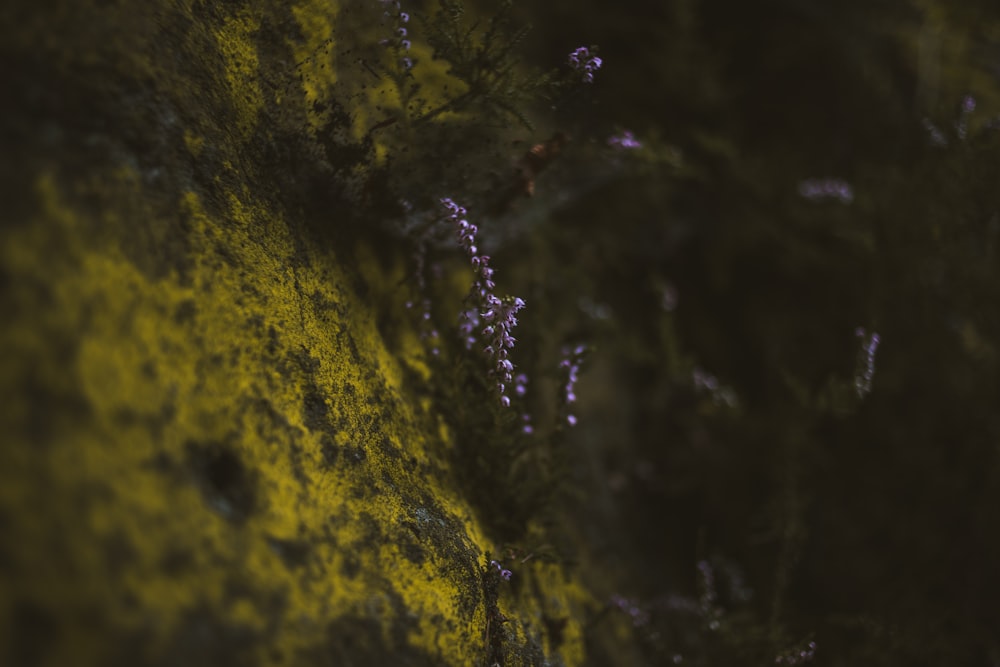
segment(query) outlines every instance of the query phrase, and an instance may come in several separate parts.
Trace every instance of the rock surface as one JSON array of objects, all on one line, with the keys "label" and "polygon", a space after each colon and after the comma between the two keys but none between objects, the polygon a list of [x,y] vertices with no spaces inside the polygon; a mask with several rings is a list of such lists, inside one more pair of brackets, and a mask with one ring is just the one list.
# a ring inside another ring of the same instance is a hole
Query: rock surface
[{"label": "rock surface", "polygon": [[67,2],[47,13],[21,1],[5,8],[2,69],[9,98],[4,130],[3,189],[6,209],[0,245],[2,385],[0,474],[0,663],[11,665],[372,665],[579,664],[583,657],[581,618],[590,596],[555,564],[525,564],[508,583],[488,564],[494,545],[457,487],[447,452],[457,444],[427,396],[426,352],[402,304],[403,262],[355,234],[359,167],[369,147],[350,125],[364,109],[345,113],[330,96],[338,54],[330,48],[338,8],[319,0],[290,3]]}]

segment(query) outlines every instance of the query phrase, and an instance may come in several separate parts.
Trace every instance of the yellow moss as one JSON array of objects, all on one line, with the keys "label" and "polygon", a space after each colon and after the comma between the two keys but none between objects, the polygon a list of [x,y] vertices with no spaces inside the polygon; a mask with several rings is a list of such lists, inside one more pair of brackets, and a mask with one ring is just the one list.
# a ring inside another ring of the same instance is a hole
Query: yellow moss
[{"label": "yellow moss", "polygon": [[199,158],[203,149],[205,141],[203,137],[195,135],[188,130],[185,130],[184,135],[184,139],[186,147],[193,157]]},{"label": "yellow moss", "polygon": [[[191,190],[167,195],[133,167],[101,167],[69,184],[48,171],[38,176],[31,224],[0,229],[0,266],[9,281],[5,304],[13,320],[1,330],[0,415],[8,440],[0,450],[0,513],[4,522],[6,571],[0,573],[0,647],[10,645],[16,604],[45,610],[59,631],[43,664],[107,664],[128,646],[152,659],[205,636],[245,638],[225,645],[237,662],[265,665],[298,665],[338,637],[337,624],[359,619],[376,624],[388,644],[402,627],[407,646],[439,664],[472,665],[484,655],[485,610],[478,576],[486,550],[496,551],[438,452],[454,446],[445,420],[426,397],[414,398],[406,382],[433,380],[420,332],[406,324],[403,262],[387,267],[362,243],[348,269],[330,248],[313,245],[247,178],[240,153],[266,105],[256,43],[262,17],[244,9],[223,19],[206,41],[217,47],[236,114],[236,132],[215,134],[210,122],[183,129],[183,153],[222,165]],[[571,616],[559,654],[568,666],[583,661],[579,619],[585,594],[556,567],[531,566],[518,573],[538,585],[500,591],[505,613],[542,628],[541,614]],[[297,2],[292,9],[303,38],[290,43],[305,67],[304,102],[331,98],[338,75],[322,61],[338,15],[336,7],[318,0]],[[445,75],[415,43],[427,87],[437,94]],[[400,314],[392,350],[383,339],[375,313]],[[385,91],[366,100],[365,116],[395,93]],[[189,95],[183,75],[175,72],[170,94]],[[139,67],[164,72],[154,58]],[[359,281],[369,288],[365,299],[355,292]],[[533,599],[530,590],[545,590],[546,600]]]},{"label": "yellow moss", "polygon": [[236,112],[236,123],[240,138],[247,139],[255,128],[259,113],[264,104],[264,100],[259,80],[259,69],[258,56],[254,38],[260,26],[259,18],[255,16],[248,10],[244,9],[237,14],[226,18],[222,28],[216,32],[219,51],[224,59],[226,71],[226,78],[230,88],[230,93]]},{"label": "yellow moss", "polygon": [[[306,109],[312,109],[315,102],[331,99],[333,87],[337,82],[336,62],[332,42],[332,38],[340,4],[313,0],[294,4],[291,8],[302,35],[302,39],[289,40],[289,45],[294,55],[304,94]],[[322,126],[325,119],[319,114],[312,112],[307,116],[314,132]]]},{"label": "yellow moss", "polygon": [[[321,641],[324,621],[361,612],[388,572],[395,593],[416,621],[410,640],[450,664],[460,664],[480,635],[467,618],[442,629],[434,619],[454,617],[461,584],[442,578],[427,560],[421,567],[409,562],[395,543],[365,544],[367,536],[351,518],[369,514],[375,526],[396,527],[418,508],[406,506],[396,488],[386,488],[375,498],[353,498],[350,491],[371,482],[320,470],[320,438],[302,423],[302,386],[295,382],[273,382],[261,360],[260,343],[245,325],[253,314],[280,332],[285,350],[307,349],[317,362],[314,380],[324,395],[335,396],[346,382],[360,392],[345,416],[354,425],[370,410],[371,382],[363,376],[365,367],[381,369],[380,391],[399,392],[402,382],[398,362],[380,344],[373,317],[366,307],[335,288],[344,281],[330,255],[315,268],[290,269],[287,260],[293,250],[287,227],[273,219],[266,240],[250,238],[246,229],[251,221],[275,216],[257,205],[230,195],[232,221],[226,225],[210,218],[194,193],[186,193],[180,206],[189,219],[190,243],[199,248],[189,284],[182,284],[176,276],[151,281],[115,248],[78,252],[79,270],[75,280],[56,282],[58,308],[70,327],[89,311],[90,324],[83,333],[73,372],[94,418],[64,435],[48,460],[46,474],[59,493],[70,493],[85,480],[100,480],[107,500],[94,503],[67,541],[93,545],[115,536],[135,552],[133,559],[104,583],[157,617],[153,646],[164,646],[183,623],[183,615],[204,605],[232,624],[254,628],[263,623],[251,599],[226,600],[225,587],[237,571],[258,597],[268,591],[286,595],[294,612],[285,616],[279,638],[291,643],[281,655],[294,656],[295,648]],[[255,474],[263,509],[238,526],[207,504],[196,482],[178,483],[150,466],[164,456],[182,467],[189,442],[225,442],[237,432],[237,454]],[[319,541],[332,515],[348,519],[334,531],[341,550],[322,548],[312,565],[321,572],[319,590],[307,590],[301,577],[284,567],[269,545],[271,538]],[[426,488],[453,525],[472,526],[471,512],[450,492],[370,447],[367,457],[373,479],[385,472],[400,487]],[[331,321],[304,303],[302,295],[318,293],[347,312],[364,364],[346,360],[346,350],[332,342]],[[429,459],[418,435],[391,422],[382,425],[395,445],[404,445],[419,463]],[[293,434],[275,432],[275,423],[249,416],[244,401],[253,396],[267,400]],[[168,402],[174,413],[157,441],[145,427],[121,428],[122,413],[139,422],[159,415]],[[57,233],[69,242],[76,219],[47,192],[49,218],[63,220]],[[184,575],[164,576],[161,559],[179,547],[191,561]],[[7,258],[32,256],[32,227],[8,246]],[[294,439],[302,445],[302,481],[297,483],[286,446]],[[78,568],[99,570],[100,555],[73,548]],[[353,581],[339,573],[347,552],[358,555],[360,572]],[[209,251],[220,242],[238,256],[235,262],[221,262]],[[477,528],[464,538],[471,553],[481,552],[484,542]],[[301,615],[317,623],[313,634],[290,630]],[[177,324],[175,314],[189,302],[197,304],[189,319]],[[380,614],[388,628],[396,613]],[[268,651],[261,649],[262,664],[271,664]],[[128,614],[121,608],[114,615],[125,623]],[[53,588],[48,595],[62,597],[62,589]]]}]

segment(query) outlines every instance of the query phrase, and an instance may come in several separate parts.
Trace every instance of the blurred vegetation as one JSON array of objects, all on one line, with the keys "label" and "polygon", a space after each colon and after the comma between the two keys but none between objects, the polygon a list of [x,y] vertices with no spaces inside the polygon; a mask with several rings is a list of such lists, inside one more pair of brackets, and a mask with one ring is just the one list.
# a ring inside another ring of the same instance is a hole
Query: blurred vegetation
[{"label": "blurred vegetation", "polygon": [[[559,1],[524,10],[536,26],[530,46],[536,57],[553,60],[579,42],[599,42],[606,63],[593,89],[595,105],[565,121],[582,140],[600,141],[616,127],[628,127],[646,144],[626,170],[558,208],[532,242],[531,296],[525,327],[576,330],[597,348],[584,388],[583,424],[570,446],[579,453],[572,507],[583,516],[589,552],[601,555],[601,576],[618,573],[614,591],[644,602],[650,619],[634,632],[644,661],[660,665],[679,655],[696,664],[763,664],[802,642],[816,641],[816,664],[984,664],[1000,656],[991,601],[1000,590],[996,567],[998,506],[997,313],[1000,137],[997,131],[1000,16],[989,3],[889,2],[623,2],[613,13]],[[753,596],[722,593],[720,628],[712,633],[677,609],[675,595],[697,596],[699,560],[714,564],[718,583],[735,563]],[[871,394],[859,400],[852,385],[859,349],[856,326],[881,333]],[[841,178],[854,188],[851,202],[801,197],[800,183],[814,178]],[[691,381],[696,366],[734,390],[737,406],[717,401]],[[503,267],[529,251],[526,246],[504,253]],[[962,110],[966,95],[975,98],[975,110]],[[667,288],[670,310],[659,307]]]},{"label": "blurred vegetation", "polygon": [[[586,563],[597,591],[625,596],[644,618],[632,631],[636,663],[770,664],[814,640],[816,664],[984,664],[1000,656],[991,601],[1000,591],[997,499],[1000,495],[997,343],[1000,129],[1000,14],[987,3],[955,5],[938,2],[680,2],[625,2],[609,10],[560,1],[519,7],[519,18],[534,25],[524,49],[536,63],[557,63],[579,44],[599,43],[605,63],[592,88],[539,114],[544,124],[573,136],[573,142],[537,183],[537,197],[482,225],[498,245],[494,259],[505,288],[527,299],[514,358],[542,381],[553,376],[561,344],[583,342],[595,347],[581,385],[580,427],[546,433],[526,457],[554,456],[571,470],[560,509],[567,517],[571,557]],[[590,634],[593,664],[616,664],[621,650],[613,619],[622,607],[612,604]],[[858,327],[881,334],[870,395],[859,396],[854,381],[864,363]],[[699,609],[699,561],[711,564],[719,587],[717,629]],[[850,199],[803,197],[803,182],[833,178],[851,187]],[[626,127],[645,145],[634,152],[613,151],[604,140]],[[516,468],[509,508],[543,464]],[[695,377],[718,377],[712,392]]]}]

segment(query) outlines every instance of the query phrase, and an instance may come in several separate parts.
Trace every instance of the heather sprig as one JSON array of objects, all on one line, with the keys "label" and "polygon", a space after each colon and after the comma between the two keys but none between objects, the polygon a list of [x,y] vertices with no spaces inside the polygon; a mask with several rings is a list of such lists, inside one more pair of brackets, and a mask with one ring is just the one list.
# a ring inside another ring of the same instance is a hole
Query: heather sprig
[{"label": "heather sprig", "polygon": [[522,299],[515,297],[506,297],[501,300],[490,294],[488,305],[488,309],[483,315],[483,319],[487,324],[482,333],[488,344],[484,349],[493,366],[491,373],[497,381],[497,390],[500,395],[500,403],[506,407],[511,404],[506,392],[513,379],[514,366],[507,356],[517,340],[510,333],[517,324],[516,314],[526,305]]},{"label": "heather sprig", "polygon": [[466,299],[466,306],[459,318],[459,329],[468,350],[478,342],[483,345],[481,349],[490,364],[490,377],[495,380],[500,403],[505,407],[510,407],[509,387],[514,383],[515,391],[520,396],[528,378],[518,375],[519,380],[515,383],[514,366],[508,357],[516,341],[511,332],[517,324],[517,314],[526,304],[521,298],[508,296],[498,297],[494,292],[493,270],[489,264],[490,256],[480,253],[477,244],[478,227],[466,220],[467,210],[449,198],[442,198],[441,203],[449,213],[448,218],[454,225],[457,243],[464,251],[476,275]]},{"label": "heather sprig", "polygon": [[977,105],[974,97],[970,95],[966,95],[962,99],[958,118],[955,124],[956,134],[960,140],[964,141],[967,137],[968,129],[968,121],[970,116],[975,110]]},{"label": "heather sprig", "polygon": [[863,398],[871,392],[875,368],[875,355],[881,340],[880,335],[876,332],[868,333],[863,327],[859,327],[855,330],[855,334],[861,341],[861,347],[858,353],[854,382],[856,392],[859,398]]},{"label": "heather sprig", "polygon": [[[428,294],[426,275],[426,243],[419,243],[414,253],[414,261],[415,267],[413,275],[413,280],[415,284],[415,291],[419,298],[420,324],[420,338],[431,343],[431,354],[435,356],[440,354],[439,341],[439,334],[433,324],[431,308],[431,300]],[[411,310],[417,307],[418,303],[413,300],[408,300],[405,304],[406,308]]]},{"label": "heather sprig", "polygon": [[610,147],[620,150],[627,150],[638,149],[642,147],[642,143],[636,139],[632,131],[626,129],[619,134],[610,136],[606,142]]},{"label": "heather sprig", "polygon": [[617,609],[629,617],[634,627],[640,627],[648,624],[651,615],[636,601],[618,594],[613,594],[608,602],[612,608]]},{"label": "heather sprig", "polygon": [[[954,136],[960,141],[967,141],[970,117],[977,108],[977,100],[971,95],[965,95],[960,102],[957,116],[954,122]],[[929,118],[923,118],[923,124],[931,144],[938,147],[946,147],[951,143],[942,130]],[[992,122],[988,127],[995,126]]]},{"label": "heather sprig", "polygon": [[780,665],[800,665],[812,661],[815,655],[817,646],[815,641],[810,641],[800,648],[792,649],[781,654],[776,657],[774,663]]},{"label": "heather sprig", "polygon": [[716,376],[704,370],[699,367],[695,367],[692,372],[692,383],[695,389],[701,392],[706,392],[711,395],[713,402],[717,405],[724,405],[728,407],[733,408],[738,405],[738,400],[736,394],[732,388],[722,385]]},{"label": "heather sprig", "polygon": [[413,68],[413,61],[409,56],[405,55],[411,48],[408,25],[410,18],[409,13],[401,11],[401,3],[397,0],[380,0],[384,8],[383,19],[391,24],[391,37],[380,39],[379,44],[393,50],[397,55],[399,64],[405,72]]},{"label": "heather sprig", "polygon": [[840,179],[806,179],[799,184],[799,194],[804,198],[811,200],[833,199],[849,205],[854,199],[854,191],[850,184]]},{"label": "heather sprig", "polygon": [[490,560],[490,567],[495,567],[499,573],[500,577],[507,581],[511,579],[512,575],[512,571],[504,568],[499,562],[495,560]]},{"label": "heather sprig", "polygon": [[579,47],[569,54],[567,61],[571,68],[581,75],[581,80],[586,83],[592,83],[594,79],[594,73],[602,67],[603,61],[597,54],[597,46]]},{"label": "heather sprig", "polygon": [[577,417],[569,411],[572,403],[576,402],[575,386],[578,381],[578,374],[587,348],[583,345],[578,345],[571,349],[567,347],[563,349],[563,357],[559,364],[564,380],[563,390],[561,400],[567,413],[565,419],[568,426],[575,426],[578,421]]},{"label": "heather sprig", "polygon": [[718,595],[714,571],[710,563],[706,560],[701,560],[696,564],[700,577],[699,613],[709,630],[715,631],[719,629],[722,610],[718,605]]}]

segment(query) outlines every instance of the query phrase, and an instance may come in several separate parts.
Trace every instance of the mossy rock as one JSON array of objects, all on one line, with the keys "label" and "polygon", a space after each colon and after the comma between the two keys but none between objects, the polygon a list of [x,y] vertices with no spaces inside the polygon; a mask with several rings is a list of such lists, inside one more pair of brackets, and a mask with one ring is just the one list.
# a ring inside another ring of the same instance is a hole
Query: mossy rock
[{"label": "mossy rock", "polygon": [[582,619],[591,596],[559,565],[525,563],[507,583],[488,565],[494,544],[457,485],[449,451],[470,444],[456,441],[429,396],[427,352],[404,305],[405,261],[366,231],[365,201],[380,149],[356,127],[367,110],[336,99],[338,15],[352,10],[313,0],[290,3],[69,3],[45,13],[22,1],[6,9],[1,65],[9,94],[2,127],[9,140],[1,176],[6,210],[0,249],[3,444],[0,456],[0,663],[12,665],[369,665],[580,664],[583,659]]}]

